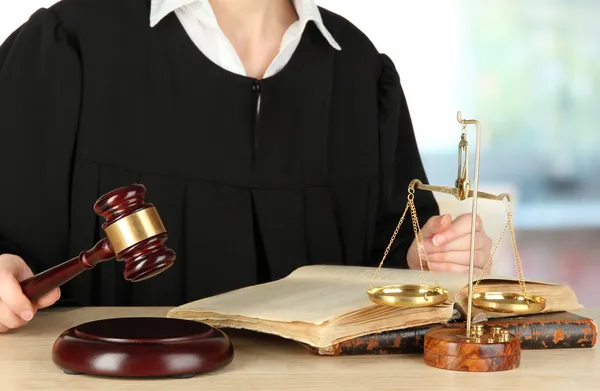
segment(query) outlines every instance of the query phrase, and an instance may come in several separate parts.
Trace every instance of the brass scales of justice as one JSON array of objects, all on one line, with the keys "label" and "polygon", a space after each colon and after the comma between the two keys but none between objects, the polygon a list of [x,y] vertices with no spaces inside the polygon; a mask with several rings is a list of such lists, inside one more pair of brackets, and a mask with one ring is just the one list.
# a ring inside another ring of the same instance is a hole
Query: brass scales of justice
[{"label": "brass scales of justice", "polygon": [[[478,187],[481,137],[481,123],[476,120],[463,120],[460,110],[457,114],[457,120],[462,126],[461,138],[458,147],[458,174],[454,187],[423,184],[419,179],[413,179],[408,186],[407,204],[379,265],[373,276],[367,293],[370,300],[379,305],[398,307],[422,307],[443,304],[448,298],[448,291],[436,283],[432,285],[426,283],[423,257],[430,273],[429,262],[417,216],[414,200],[415,189],[449,194],[461,201],[472,198],[472,211],[468,284],[468,298],[466,327],[462,326],[433,328],[424,336],[424,360],[427,365],[442,369],[472,372],[488,372],[503,371],[517,368],[520,364],[520,340],[503,327],[495,326],[487,328],[480,324],[472,324],[472,311],[473,307],[486,311],[522,315],[537,313],[545,309],[546,301],[543,297],[528,295],[516,242],[512,219],[512,196],[507,193],[496,195],[479,191]],[[421,285],[389,285],[373,287],[373,281],[383,264],[409,209],[417,245],[421,274]],[[507,202],[506,215],[506,223],[478,279],[473,283],[476,226],[478,198]],[[514,258],[517,271],[520,293],[475,291],[489,266],[507,230],[510,234]],[[473,191],[468,176],[468,158],[467,125],[475,125],[476,140]]]}]

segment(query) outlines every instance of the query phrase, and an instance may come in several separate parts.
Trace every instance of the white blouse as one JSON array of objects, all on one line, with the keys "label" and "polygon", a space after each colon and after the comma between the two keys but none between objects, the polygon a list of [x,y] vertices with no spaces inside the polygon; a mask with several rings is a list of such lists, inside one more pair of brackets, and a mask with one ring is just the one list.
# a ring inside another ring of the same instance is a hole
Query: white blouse
[{"label": "white blouse", "polygon": [[[191,39],[205,56],[218,65],[231,72],[246,76],[245,69],[233,46],[220,28],[211,6],[209,0],[151,0],[150,26],[154,27],[169,13],[174,12]],[[293,0],[299,20],[292,24],[285,33],[278,54],[268,68],[264,76],[265,78],[273,75],[280,71],[289,61],[297,47],[307,23],[313,21],[331,46],[338,50],[342,49],[324,25],[317,5],[311,0]]]}]

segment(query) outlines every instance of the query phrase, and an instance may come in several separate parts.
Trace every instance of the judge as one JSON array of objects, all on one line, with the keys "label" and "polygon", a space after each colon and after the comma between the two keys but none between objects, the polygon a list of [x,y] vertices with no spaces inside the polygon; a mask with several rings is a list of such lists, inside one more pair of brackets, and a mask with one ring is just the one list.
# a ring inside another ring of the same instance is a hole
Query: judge
[{"label": "judge", "polygon": [[[314,264],[377,265],[405,208],[408,184],[415,177],[427,183],[400,78],[390,58],[378,52],[372,42],[349,21],[306,0],[66,0],[36,12],[1,45],[0,58],[0,331],[25,325],[38,309],[54,305],[175,305],[238,288],[281,278],[300,266]],[[120,262],[104,263],[30,304],[17,283],[91,248],[103,235],[100,218],[92,211],[93,202],[104,193],[135,182],[144,184],[169,233],[169,246],[177,252],[176,264],[156,278],[133,284],[125,281]],[[468,271],[470,216],[442,216],[431,192],[416,192],[415,201],[433,268],[438,271]],[[409,215],[386,261],[386,267],[420,268]],[[478,224],[476,265],[481,268],[491,249],[489,238]]]}]

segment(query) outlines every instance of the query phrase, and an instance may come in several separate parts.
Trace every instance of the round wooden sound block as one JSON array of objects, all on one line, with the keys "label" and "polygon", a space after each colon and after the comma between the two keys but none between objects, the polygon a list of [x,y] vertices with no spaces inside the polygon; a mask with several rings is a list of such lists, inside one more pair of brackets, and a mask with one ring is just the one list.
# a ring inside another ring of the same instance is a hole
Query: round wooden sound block
[{"label": "round wooden sound block", "polygon": [[192,377],[197,374],[218,369],[232,362],[234,350],[229,337],[221,331],[206,324],[193,321],[169,318],[134,317],[100,320],[82,324],[65,331],[58,338],[54,344],[52,358],[54,363],[69,374],[84,374],[123,377]]},{"label": "round wooden sound block", "polygon": [[478,372],[493,372],[511,370],[519,367],[521,354],[521,341],[499,326],[486,329],[481,325],[474,325],[471,336],[467,337],[465,328],[445,328],[435,329],[427,333],[424,338],[424,360],[427,365],[438,368],[457,371]]}]

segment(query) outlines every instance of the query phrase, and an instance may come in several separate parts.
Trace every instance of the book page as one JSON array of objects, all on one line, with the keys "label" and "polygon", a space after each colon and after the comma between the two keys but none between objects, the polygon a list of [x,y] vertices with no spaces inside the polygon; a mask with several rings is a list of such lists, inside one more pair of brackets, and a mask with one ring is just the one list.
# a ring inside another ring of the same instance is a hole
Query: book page
[{"label": "book page", "polygon": [[306,322],[319,325],[350,312],[357,311],[368,307],[374,304],[368,299],[366,292],[367,287],[363,281],[341,280],[329,280],[321,278],[288,278],[277,281],[245,288],[188,303],[176,308],[170,311],[195,311],[208,312],[228,317],[243,317],[284,322]]},{"label": "book page", "polygon": [[[325,279],[331,281],[361,283],[368,289],[371,279],[376,271],[377,267],[344,266],[340,265],[313,265],[300,268],[290,274],[289,278]],[[422,283],[421,278],[421,271],[417,270],[390,268],[381,268],[377,273],[373,282],[373,287],[385,285],[418,285]],[[425,284],[432,285],[438,285],[448,290],[451,298],[461,290],[461,289],[468,285],[468,274],[432,272],[426,271],[424,273]]]},{"label": "book page", "polygon": [[[285,278],[307,278],[314,279],[318,278],[332,280],[347,280],[360,281],[368,285],[377,268],[373,267],[334,265],[311,265],[298,268]],[[390,268],[382,267],[377,273],[374,284],[382,285],[394,284],[392,285],[405,284],[420,284],[421,280],[421,270]],[[437,276],[439,281],[445,281],[449,284],[457,287],[466,285],[469,277],[465,274],[432,272],[424,271],[426,283],[433,283]]]},{"label": "book page", "polygon": [[[299,268],[288,276],[278,281],[252,286],[185,304],[172,310],[173,312],[190,311],[199,311],[227,317],[243,317],[282,322],[305,322],[319,325],[341,316],[373,306],[366,293],[375,268],[346,266],[312,265]],[[374,285],[405,284],[420,284],[421,271],[398,269],[382,269],[374,281]],[[464,275],[436,273],[435,277],[440,277],[440,285],[452,292],[458,292],[466,282]],[[431,278],[431,273],[425,273]]]}]

